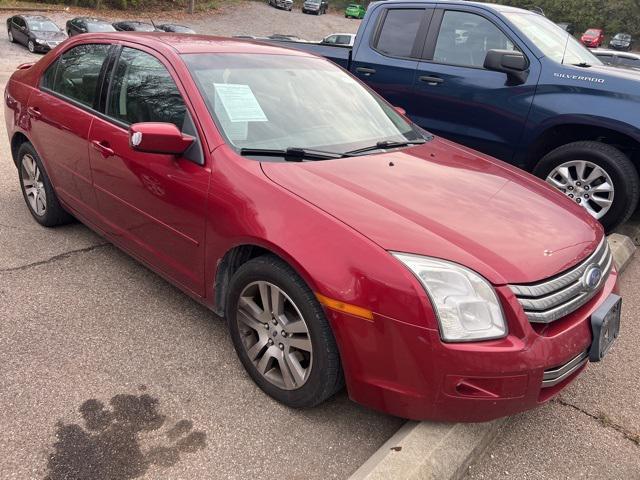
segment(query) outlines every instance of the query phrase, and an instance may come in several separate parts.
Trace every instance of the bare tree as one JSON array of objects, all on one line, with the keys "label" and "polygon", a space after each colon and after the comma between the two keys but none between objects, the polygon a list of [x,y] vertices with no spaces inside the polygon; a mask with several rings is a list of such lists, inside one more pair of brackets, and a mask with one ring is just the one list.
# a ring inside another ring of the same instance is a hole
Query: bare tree
[{"label": "bare tree", "polygon": [[189,0],[188,3],[188,12],[189,14],[193,14],[195,10],[195,0]]}]

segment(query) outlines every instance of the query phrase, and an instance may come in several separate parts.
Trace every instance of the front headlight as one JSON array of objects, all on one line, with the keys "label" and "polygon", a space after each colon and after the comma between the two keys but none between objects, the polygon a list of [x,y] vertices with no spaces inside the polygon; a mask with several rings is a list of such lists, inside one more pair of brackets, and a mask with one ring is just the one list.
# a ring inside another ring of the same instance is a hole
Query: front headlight
[{"label": "front headlight", "polygon": [[492,286],[482,277],[473,271],[455,263],[433,258],[416,255],[393,252],[391,253],[410,270],[424,286],[438,317],[442,340],[449,342],[463,342],[501,338],[507,334],[507,328],[500,303]]}]

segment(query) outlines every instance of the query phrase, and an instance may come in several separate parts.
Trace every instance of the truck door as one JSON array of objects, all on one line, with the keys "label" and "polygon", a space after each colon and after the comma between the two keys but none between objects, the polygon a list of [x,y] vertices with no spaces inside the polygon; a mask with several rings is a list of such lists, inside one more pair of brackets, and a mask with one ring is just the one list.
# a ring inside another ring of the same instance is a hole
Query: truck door
[{"label": "truck door", "polygon": [[[414,86],[415,107],[411,118],[422,127],[432,132],[506,161],[511,159],[520,140],[534,95],[540,68],[537,59],[514,40],[516,36],[497,19],[484,10],[457,6],[452,8],[442,7],[435,10],[423,52],[423,57],[416,70]],[[530,64],[529,75],[523,84],[512,84],[504,73],[487,70],[483,67],[486,54],[490,49],[520,50],[527,56]]]},{"label": "truck door", "polygon": [[412,95],[415,72],[421,55],[433,9],[423,4],[404,4],[396,7],[391,2],[377,6],[377,18],[374,14],[370,18],[378,20],[368,22],[355,51],[351,71],[380,94],[393,105],[404,108],[409,115],[415,113]]}]

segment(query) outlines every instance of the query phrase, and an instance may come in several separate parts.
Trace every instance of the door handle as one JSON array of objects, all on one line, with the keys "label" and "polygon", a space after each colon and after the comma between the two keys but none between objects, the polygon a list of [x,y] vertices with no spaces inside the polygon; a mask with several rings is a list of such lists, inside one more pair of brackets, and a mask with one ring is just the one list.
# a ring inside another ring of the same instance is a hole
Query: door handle
[{"label": "door handle", "polygon": [[361,74],[364,76],[368,76],[372,75],[376,73],[376,70],[371,68],[363,67],[357,67],[356,70],[356,72]]},{"label": "door handle", "polygon": [[444,82],[443,78],[432,76],[420,76],[419,79],[422,82],[424,82],[431,86],[435,86]]},{"label": "door handle", "polygon": [[42,114],[40,110],[36,107],[28,107],[27,109],[27,113],[30,117],[34,119],[38,119],[41,118]]},{"label": "door handle", "polygon": [[114,155],[114,150],[110,148],[108,142],[104,141],[99,141],[95,140],[91,142],[91,144],[94,149],[99,152],[106,158],[106,157]]}]

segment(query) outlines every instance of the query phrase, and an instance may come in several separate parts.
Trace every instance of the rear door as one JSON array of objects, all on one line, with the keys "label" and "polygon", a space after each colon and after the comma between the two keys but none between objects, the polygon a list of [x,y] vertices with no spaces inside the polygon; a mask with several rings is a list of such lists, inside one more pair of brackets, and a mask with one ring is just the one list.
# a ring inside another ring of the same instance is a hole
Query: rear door
[{"label": "rear door", "polygon": [[[111,73],[111,80],[105,100],[104,115],[93,121],[89,137],[92,172],[100,213],[106,225],[109,237],[116,243],[156,268],[190,291],[200,296],[204,296],[204,249],[205,219],[210,172],[190,107],[178,80],[169,65],[151,50],[123,47]],[[183,132],[197,138],[196,142],[182,156],[138,152],[130,147],[128,128],[132,123],[157,122],[173,123]]]},{"label": "rear door", "polygon": [[[354,56],[351,70],[359,78],[365,82],[392,104],[404,108],[410,116],[416,113],[412,95],[415,72],[422,52],[427,31],[433,10],[428,4],[403,4],[397,7],[389,2],[376,7],[377,16],[370,16],[378,19],[368,23],[363,31],[359,35],[361,39]],[[362,44],[368,41],[369,45]]]},{"label": "rear door", "polygon": [[111,46],[104,43],[78,45],[66,51],[48,67],[43,76],[38,90],[34,90],[29,98],[28,113],[31,118],[32,140],[43,160],[57,193],[65,203],[89,220],[93,220],[96,212],[96,199],[93,191],[88,146],[88,137],[91,124],[97,113],[97,94]]},{"label": "rear door", "polygon": [[[485,10],[477,8],[457,7],[440,7],[435,11],[421,60],[415,74],[414,97],[417,113],[410,117],[423,128],[470,147],[507,161],[511,159],[521,136],[535,92],[540,66],[537,60],[507,27],[503,22]],[[483,67],[487,51],[492,49],[519,50],[524,52],[530,63],[530,72],[524,84],[516,85],[509,82],[506,74],[488,70]]]},{"label": "rear door", "polygon": [[17,16],[13,20],[13,36],[16,41],[22,44],[27,44],[26,24],[25,20],[21,17]]}]

